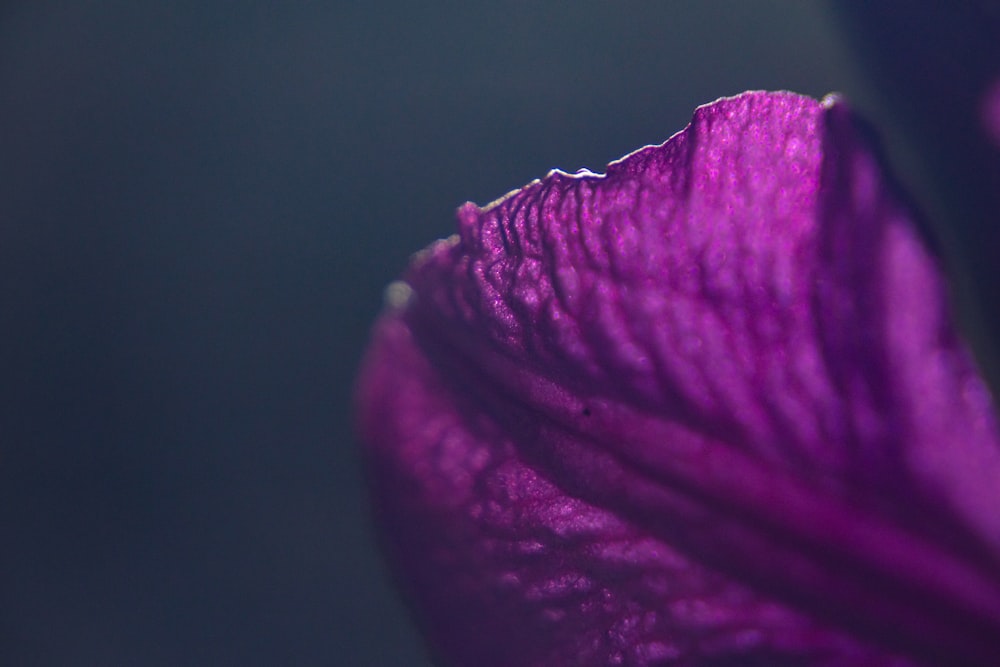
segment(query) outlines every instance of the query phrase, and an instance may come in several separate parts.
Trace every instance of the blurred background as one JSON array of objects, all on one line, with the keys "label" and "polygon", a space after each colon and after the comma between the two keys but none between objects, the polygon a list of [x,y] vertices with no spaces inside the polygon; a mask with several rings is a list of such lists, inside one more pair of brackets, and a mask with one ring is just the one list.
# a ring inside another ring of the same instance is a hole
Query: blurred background
[{"label": "blurred background", "polygon": [[406,3],[275,2],[208,0],[155,3],[36,0],[6,2],[0,10],[0,387],[0,665],[428,665],[419,641],[394,593],[372,538],[351,415],[351,383],[385,285],[403,269],[410,253],[453,231],[453,210],[467,199],[482,204],[554,168],[603,170],[605,164],[642,145],[662,142],[686,124],[695,106],[748,89],[789,89],[816,96],[840,90],[871,116],[883,115],[828,4],[798,1]]}]

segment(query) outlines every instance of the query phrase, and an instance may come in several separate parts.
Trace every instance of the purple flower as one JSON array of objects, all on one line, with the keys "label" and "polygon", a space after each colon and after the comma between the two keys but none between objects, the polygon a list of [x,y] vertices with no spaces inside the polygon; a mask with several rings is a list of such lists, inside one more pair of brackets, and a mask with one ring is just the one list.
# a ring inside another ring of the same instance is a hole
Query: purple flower
[{"label": "purple flower", "polygon": [[1000,436],[991,398],[952,326],[938,261],[918,234],[910,209],[891,186],[864,130],[838,99],[819,102],[789,93],[754,92],[698,108],[690,125],[661,146],[646,147],[609,166],[606,175],[553,173],[480,209],[469,203],[459,210],[459,234],[418,253],[402,282],[391,287],[359,380],[357,399],[377,516],[388,557],[434,655],[446,665],[1000,665]]}]

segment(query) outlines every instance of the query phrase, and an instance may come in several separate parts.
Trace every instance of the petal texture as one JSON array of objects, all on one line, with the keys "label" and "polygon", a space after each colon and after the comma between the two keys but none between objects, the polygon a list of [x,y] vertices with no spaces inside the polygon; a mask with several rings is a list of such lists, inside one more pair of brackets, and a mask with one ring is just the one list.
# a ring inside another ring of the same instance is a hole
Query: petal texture
[{"label": "petal texture", "polygon": [[553,173],[481,209],[469,203],[459,211],[459,234],[418,254],[375,330],[358,386],[359,429],[366,443],[377,515],[390,560],[432,648],[445,665],[841,665],[990,664],[1000,661],[1000,587],[996,570],[1000,543],[1000,451],[990,398],[950,325],[939,270],[845,105],[781,93],[749,93],[699,108],[689,126],[661,146],[644,148],[609,166],[606,175]]}]

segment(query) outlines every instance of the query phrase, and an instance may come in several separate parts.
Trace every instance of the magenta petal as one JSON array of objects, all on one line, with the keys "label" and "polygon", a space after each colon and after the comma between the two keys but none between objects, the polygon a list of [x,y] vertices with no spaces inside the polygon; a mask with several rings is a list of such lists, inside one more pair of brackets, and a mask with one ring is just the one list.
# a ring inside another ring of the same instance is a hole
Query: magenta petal
[{"label": "magenta petal", "polygon": [[990,398],[950,325],[939,270],[846,108],[786,93],[749,93],[699,108],[690,126],[661,146],[647,147],[609,166],[607,175],[554,173],[481,209],[469,204],[459,211],[459,235],[420,252],[378,324],[358,383],[359,429],[366,443],[378,520],[391,563],[435,654],[448,665],[660,665],[785,664],[838,665],[1000,664],[1000,511],[1000,447]]}]

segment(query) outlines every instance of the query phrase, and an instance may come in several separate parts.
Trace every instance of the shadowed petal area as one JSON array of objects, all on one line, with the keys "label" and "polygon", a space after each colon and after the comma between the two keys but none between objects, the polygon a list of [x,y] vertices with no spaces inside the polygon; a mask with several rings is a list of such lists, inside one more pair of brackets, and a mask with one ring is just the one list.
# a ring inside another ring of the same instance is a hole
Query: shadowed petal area
[{"label": "shadowed petal area", "polygon": [[999,518],[1000,452],[990,398],[949,322],[941,276],[855,120],[836,99],[823,104],[789,93],[749,93],[699,108],[689,126],[661,146],[644,148],[609,166],[606,175],[553,173],[481,209],[469,203],[459,211],[459,234],[418,254],[377,325],[358,383],[359,429],[365,442],[376,512],[390,561],[436,656],[448,665],[844,665],[995,664],[1000,660]]},{"label": "shadowed petal area", "polygon": [[961,266],[969,281],[961,286],[962,298],[978,340],[978,351],[995,392],[1000,385],[1000,363],[995,344],[1000,338],[1000,133],[1000,117],[990,110],[1000,75],[1000,4],[995,0],[964,0],[960,2],[911,2],[907,0],[834,0],[831,4],[844,20],[844,33],[863,57],[861,65],[879,96],[890,105],[891,116],[886,120],[907,133],[919,170],[931,180],[927,186],[937,192],[921,193],[930,206],[940,197],[940,210],[935,212],[937,229],[953,241],[954,265]]}]

